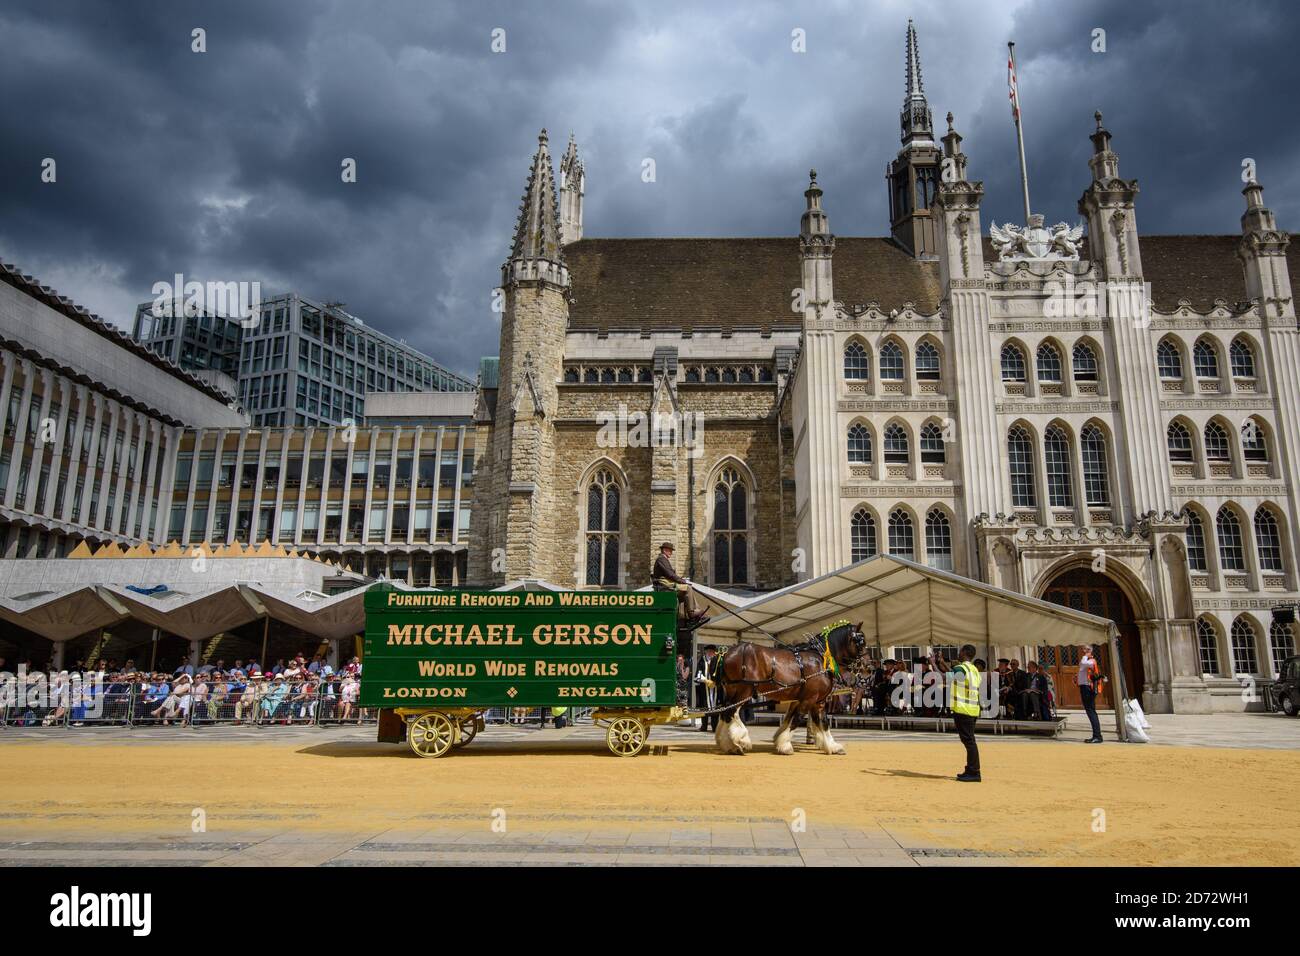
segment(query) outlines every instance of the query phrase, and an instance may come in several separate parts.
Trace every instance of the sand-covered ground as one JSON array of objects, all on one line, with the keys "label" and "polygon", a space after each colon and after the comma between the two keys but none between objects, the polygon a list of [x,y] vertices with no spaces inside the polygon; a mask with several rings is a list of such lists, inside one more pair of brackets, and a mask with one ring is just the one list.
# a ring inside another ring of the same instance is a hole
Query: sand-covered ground
[{"label": "sand-covered ground", "polygon": [[716,825],[806,821],[810,827],[885,828],[905,845],[1023,853],[1022,862],[1085,864],[1296,865],[1299,861],[1300,751],[1077,744],[981,740],[985,783],[966,786],[950,779],[962,763],[957,741],[849,740],[846,756],[829,757],[806,749],[784,758],[769,752],[770,730],[754,729],[757,752],[740,758],[713,754],[710,735],[668,737],[654,752],[630,759],[613,757],[593,740],[481,741],[437,761],[414,757],[403,747],[352,740],[255,739],[230,742],[178,737],[144,741],[0,740],[0,839],[57,839],[74,832],[137,838],[190,835],[195,809],[201,809],[209,838],[245,831],[358,832],[490,825],[493,813],[504,811],[514,832],[558,825],[584,831],[681,827],[685,821]]}]

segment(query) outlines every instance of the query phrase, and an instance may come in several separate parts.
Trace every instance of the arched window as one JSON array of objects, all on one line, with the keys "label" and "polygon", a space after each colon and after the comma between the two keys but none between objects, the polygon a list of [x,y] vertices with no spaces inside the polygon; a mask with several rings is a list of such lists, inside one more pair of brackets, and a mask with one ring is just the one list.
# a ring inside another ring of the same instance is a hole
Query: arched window
[{"label": "arched window", "polygon": [[1208,562],[1206,546],[1204,525],[1198,513],[1189,509],[1187,513],[1188,519],[1188,526],[1186,534],[1187,548],[1187,555],[1189,570],[1203,572],[1208,571]]},{"label": "arched window", "polygon": [[907,464],[910,459],[910,452],[908,438],[906,431],[899,423],[893,423],[886,427],[883,434],[884,459],[887,464]]},{"label": "arched window", "polygon": [[856,423],[848,429],[848,462],[868,464],[872,461],[872,447],[870,431],[860,423]]},{"label": "arched window", "polygon": [[889,517],[888,535],[889,543],[889,554],[915,560],[914,530],[910,515],[903,509],[899,508],[892,512]]},{"label": "arched window", "polygon": [[1202,339],[1197,341],[1193,349],[1193,362],[1195,374],[1199,378],[1219,378],[1217,351],[1209,341]]},{"label": "arched window", "polygon": [[1043,343],[1037,349],[1037,380],[1046,383],[1056,383],[1062,381],[1062,367],[1060,353],[1053,344]]},{"label": "arched window", "polygon": [[1244,618],[1238,617],[1233,623],[1231,629],[1231,649],[1234,675],[1252,675],[1258,673],[1258,666],[1256,650],[1256,633],[1252,624]]},{"label": "arched window", "polygon": [[926,562],[928,566],[944,570],[952,570],[952,547],[950,523],[944,512],[936,508],[928,513],[926,519]]},{"label": "arched window", "polygon": [[880,349],[880,376],[882,380],[898,381],[904,379],[904,362],[902,349],[895,341],[889,341]]},{"label": "arched window", "polygon": [[1225,571],[1243,572],[1246,568],[1239,518],[1229,507],[1223,506],[1219,511],[1216,518],[1216,528],[1221,569]]},{"label": "arched window", "polygon": [[1231,373],[1234,378],[1255,378],[1255,361],[1253,349],[1243,338],[1237,338],[1231,343],[1229,351]]},{"label": "arched window", "polygon": [[1217,421],[1209,421],[1206,426],[1204,432],[1205,452],[1207,460],[1221,462],[1230,461],[1229,441],[1227,432]]},{"label": "arched window", "polygon": [[1089,424],[1082,431],[1080,436],[1083,479],[1084,483],[1086,504],[1090,506],[1105,506],[1109,504],[1108,472],[1106,441],[1101,429]]},{"label": "arched window", "polygon": [[1072,356],[1074,380],[1082,382],[1096,382],[1099,377],[1097,357],[1091,346],[1085,343],[1078,343],[1073,348]]},{"label": "arched window", "polygon": [[1034,473],[1034,454],[1032,441],[1026,430],[1020,426],[1013,426],[1008,433],[1008,453],[1013,507],[1036,507],[1036,493]]},{"label": "arched window", "polygon": [[1193,448],[1191,436],[1187,428],[1177,420],[1170,423],[1167,429],[1167,443],[1170,460],[1176,462],[1191,462],[1193,458]]},{"label": "arched window", "polygon": [[844,375],[847,380],[865,381],[870,379],[870,363],[868,355],[864,347],[858,342],[849,342],[844,351]]},{"label": "arched window", "polygon": [[620,488],[610,470],[600,469],[593,475],[587,491],[586,550],[586,584],[590,586],[606,586],[619,584],[619,558],[621,531]]},{"label": "arched window", "polygon": [[940,376],[940,358],[938,350],[930,341],[922,341],[916,347],[915,353],[916,375],[918,380],[938,380]]},{"label": "arched window", "polygon": [[1279,677],[1282,665],[1288,657],[1295,655],[1296,649],[1292,626],[1273,621],[1270,626],[1270,650],[1272,662],[1272,672],[1274,677]]},{"label": "arched window", "polygon": [[1218,635],[1214,625],[1204,618],[1197,618],[1196,626],[1200,664],[1203,674],[1216,676],[1219,672],[1218,645]]},{"label": "arched window", "polygon": [[1057,426],[1049,426],[1044,435],[1045,469],[1050,507],[1072,507],[1073,503],[1069,441],[1063,430]]},{"label": "arched window", "polygon": [[1271,572],[1283,572],[1282,548],[1277,519],[1269,509],[1261,506],[1256,510],[1254,518],[1254,527],[1260,570]]},{"label": "arched window", "polygon": [[919,435],[919,444],[922,463],[943,464],[946,459],[945,445],[942,432],[938,425],[932,422],[924,425],[921,429]]},{"label": "arched window", "polygon": [[1157,345],[1157,362],[1159,376],[1164,379],[1181,379],[1183,375],[1180,353],[1176,345],[1166,338]]},{"label": "arched window", "polygon": [[1024,352],[1017,344],[1007,343],[1001,348],[1001,374],[1003,382],[1018,382],[1022,383],[1026,381],[1026,361]]},{"label": "arched window", "polygon": [[852,514],[851,521],[851,561],[856,562],[875,556],[878,552],[876,525],[872,516],[866,509],[859,509]]},{"label": "arched window", "polygon": [[749,583],[748,549],[748,511],[747,488],[738,470],[726,467],[718,476],[714,490],[713,541],[713,582],[718,585],[739,585]]},{"label": "arched window", "polygon": [[1255,418],[1248,418],[1242,423],[1241,430],[1242,449],[1245,462],[1267,463],[1269,459],[1267,441],[1263,426]]}]

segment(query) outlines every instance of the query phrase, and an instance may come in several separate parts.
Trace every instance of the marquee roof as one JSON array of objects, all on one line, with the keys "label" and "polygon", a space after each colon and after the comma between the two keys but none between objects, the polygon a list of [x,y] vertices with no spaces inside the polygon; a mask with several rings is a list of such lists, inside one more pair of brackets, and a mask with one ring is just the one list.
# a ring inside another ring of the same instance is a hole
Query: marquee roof
[{"label": "marquee roof", "polygon": [[879,555],[822,576],[790,586],[739,605],[696,630],[697,641],[724,645],[742,639],[763,643],[795,643],[837,620],[859,622],[868,642],[883,647],[902,645],[930,646],[967,644],[1066,645],[1107,643],[1113,625],[1109,620],[1009,591],[890,555]]}]

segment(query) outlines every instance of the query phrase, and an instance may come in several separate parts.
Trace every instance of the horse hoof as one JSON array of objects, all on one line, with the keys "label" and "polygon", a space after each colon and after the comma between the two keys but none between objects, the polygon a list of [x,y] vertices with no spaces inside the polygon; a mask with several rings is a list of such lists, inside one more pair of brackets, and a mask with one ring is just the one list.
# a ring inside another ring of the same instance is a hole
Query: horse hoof
[{"label": "horse hoof", "polygon": [[791,755],[794,751],[793,746],[787,741],[776,746],[775,751],[777,754],[784,755]]}]

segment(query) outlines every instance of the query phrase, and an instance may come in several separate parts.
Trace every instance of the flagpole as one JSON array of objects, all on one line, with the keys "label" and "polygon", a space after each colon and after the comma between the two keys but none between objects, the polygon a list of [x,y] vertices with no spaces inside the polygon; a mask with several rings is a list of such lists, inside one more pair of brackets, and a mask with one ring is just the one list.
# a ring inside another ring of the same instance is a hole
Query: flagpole
[{"label": "flagpole", "polygon": [[1013,103],[1013,116],[1016,126],[1026,225],[1030,223],[1031,211],[1027,178],[1027,172],[1018,88],[1018,77],[1015,70],[1014,49],[1014,42],[1008,41],[1010,74],[1014,81],[1012,89]]}]

